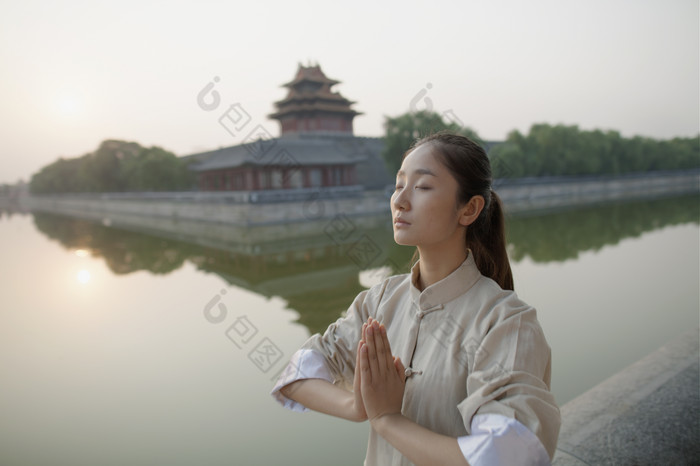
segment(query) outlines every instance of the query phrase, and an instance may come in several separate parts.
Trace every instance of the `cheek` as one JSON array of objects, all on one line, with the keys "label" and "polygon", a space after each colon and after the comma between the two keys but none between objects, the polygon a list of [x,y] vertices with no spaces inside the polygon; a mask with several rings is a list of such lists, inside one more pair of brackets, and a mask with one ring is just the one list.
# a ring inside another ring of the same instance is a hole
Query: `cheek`
[{"label": "cheek", "polygon": [[458,215],[457,211],[448,206],[443,202],[435,202],[430,205],[426,205],[425,207],[426,216],[425,214],[426,223],[435,227],[442,232],[445,232],[458,226]]},{"label": "cheek", "polygon": [[436,219],[447,218],[452,215],[452,211],[444,200],[440,197],[435,197],[427,198],[422,200],[421,204],[421,211],[425,213],[426,218]]}]

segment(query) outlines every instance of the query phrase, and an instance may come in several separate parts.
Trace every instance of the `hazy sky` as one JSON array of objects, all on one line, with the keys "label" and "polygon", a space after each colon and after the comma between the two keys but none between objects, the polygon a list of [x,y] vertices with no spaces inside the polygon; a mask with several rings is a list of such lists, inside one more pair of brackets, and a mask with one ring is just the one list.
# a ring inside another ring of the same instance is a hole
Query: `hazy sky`
[{"label": "hazy sky", "polygon": [[[364,1],[346,2],[314,1],[247,2],[123,0],[113,2],[25,0],[4,3],[0,20],[0,183],[27,179],[42,166],[60,157],[75,157],[95,149],[103,139],[121,139],[161,146],[180,155],[240,143],[245,134],[230,135],[217,121],[236,102],[252,116],[246,131],[259,123],[274,135],[280,134],[277,122],[266,119],[286,92],[280,85],[291,80],[299,63],[318,62],[329,77],[342,81],[335,89],[356,102],[355,108],[365,114],[355,118],[355,134],[380,137],[384,115],[394,116],[429,104],[438,113],[450,112],[486,139],[503,139],[512,128],[526,132],[534,122],[577,124],[582,128],[618,129],[625,137],[637,134],[659,138],[697,135],[700,125],[700,48],[698,0],[654,1],[446,1],[414,2]],[[207,112],[197,104],[197,94],[216,77],[220,106]]]}]

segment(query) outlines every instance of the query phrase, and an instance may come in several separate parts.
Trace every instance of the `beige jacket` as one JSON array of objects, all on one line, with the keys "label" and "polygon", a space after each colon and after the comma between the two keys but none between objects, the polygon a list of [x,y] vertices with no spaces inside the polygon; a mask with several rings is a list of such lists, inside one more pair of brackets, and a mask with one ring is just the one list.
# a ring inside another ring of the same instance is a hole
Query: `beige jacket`
[{"label": "beige jacket", "polygon": [[[533,308],[521,301],[514,292],[502,290],[494,281],[481,275],[470,253],[468,258],[450,275],[420,292],[415,286],[419,266],[414,266],[411,273],[392,277],[358,295],[344,317],[329,326],[324,335],[313,335],[302,347],[322,354],[332,375],[337,382],[352,385],[355,366],[355,353],[362,325],[371,316],[385,324],[393,353],[401,358],[409,376],[406,383],[402,412],[406,417],[435,432],[454,437],[470,434],[471,419],[476,414],[498,414],[515,419],[535,433],[552,458],[555,451],[560,424],[559,410],[550,391],[551,353]],[[371,429],[365,465],[410,465],[409,460]]]}]

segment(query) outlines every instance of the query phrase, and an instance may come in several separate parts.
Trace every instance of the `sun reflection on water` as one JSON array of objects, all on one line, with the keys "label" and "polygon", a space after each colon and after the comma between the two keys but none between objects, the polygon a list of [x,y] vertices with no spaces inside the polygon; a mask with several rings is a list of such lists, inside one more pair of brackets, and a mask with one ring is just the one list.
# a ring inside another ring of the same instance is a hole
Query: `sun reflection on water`
[{"label": "sun reflection on water", "polygon": [[78,282],[82,284],[86,284],[90,281],[91,277],[91,275],[90,271],[83,269],[84,270],[80,270],[77,274],[77,278]]}]

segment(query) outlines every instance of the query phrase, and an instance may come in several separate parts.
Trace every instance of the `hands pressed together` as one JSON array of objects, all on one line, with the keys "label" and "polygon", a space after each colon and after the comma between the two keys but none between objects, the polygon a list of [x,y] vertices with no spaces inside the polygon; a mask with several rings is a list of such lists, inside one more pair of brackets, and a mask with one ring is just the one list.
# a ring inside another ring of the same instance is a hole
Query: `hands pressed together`
[{"label": "hands pressed together", "polygon": [[354,410],[358,418],[373,421],[390,414],[400,414],[401,410],[405,384],[405,369],[400,359],[392,355],[385,326],[370,317],[362,328],[362,338],[358,344],[356,364],[353,387],[354,395]]}]

